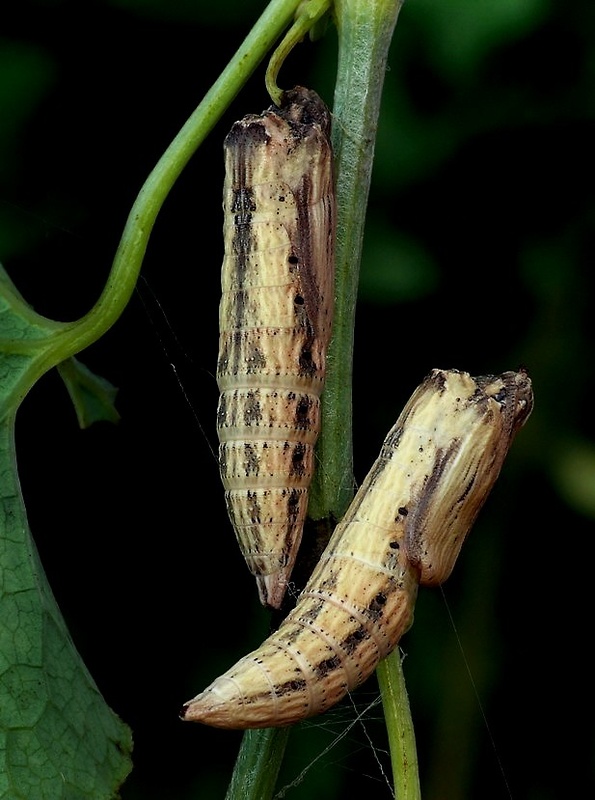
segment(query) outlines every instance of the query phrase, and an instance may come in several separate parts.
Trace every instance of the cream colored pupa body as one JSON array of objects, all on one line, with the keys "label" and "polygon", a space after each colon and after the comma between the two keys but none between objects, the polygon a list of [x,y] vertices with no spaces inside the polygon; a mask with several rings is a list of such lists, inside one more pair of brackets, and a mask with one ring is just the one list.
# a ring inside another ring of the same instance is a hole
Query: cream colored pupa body
[{"label": "cream colored pupa body", "polygon": [[220,394],[217,417],[220,474],[224,485],[228,513],[247,566],[256,578],[260,599],[265,606],[280,607],[300,545],[314,466],[314,448],[320,429],[320,395],[323,388],[333,306],[335,204],[329,111],[315,92],[298,87],[285,93],[282,108],[273,107],[261,115],[250,115],[235,123],[225,141],[224,232],[225,253],[222,270],[222,296],[220,306],[220,335],[217,377]]},{"label": "cream colored pupa body", "polygon": [[514,436],[534,407],[531,381],[524,371],[474,378],[464,372],[435,369],[416,390],[384,442],[380,454],[331,539],[297,603],[276,632],[182,708],[181,718],[224,728],[251,728],[289,725],[327,710],[369,677],[381,659],[390,653],[411,624],[418,584],[440,584],[450,575],[463,543],[499,473]]}]

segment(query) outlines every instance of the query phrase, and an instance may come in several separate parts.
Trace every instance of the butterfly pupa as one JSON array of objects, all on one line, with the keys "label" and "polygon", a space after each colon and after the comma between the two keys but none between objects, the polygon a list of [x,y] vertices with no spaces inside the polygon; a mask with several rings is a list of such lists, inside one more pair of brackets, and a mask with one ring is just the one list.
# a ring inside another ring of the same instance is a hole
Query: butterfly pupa
[{"label": "butterfly pupa", "polygon": [[333,535],[293,609],[273,634],[183,707],[181,718],[223,728],[252,728],[289,725],[329,709],[369,677],[381,659],[390,654],[410,625],[419,584],[439,584],[449,577],[465,539],[498,476],[515,435],[534,407],[531,381],[525,371],[476,378],[455,370],[433,370],[416,390],[384,441],[379,455]]},{"label": "butterfly pupa", "polygon": [[329,110],[315,92],[298,86],[285,94],[281,109],[273,106],[260,115],[249,115],[234,124],[225,140],[224,225],[224,258],[222,267],[217,381],[220,393],[217,415],[220,470],[228,513],[247,566],[255,577],[262,604],[277,609],[281,604],[300,544],[314,465],[314,448],[320,429],[320,396],[324,383],[333,307],[335,204]]}]

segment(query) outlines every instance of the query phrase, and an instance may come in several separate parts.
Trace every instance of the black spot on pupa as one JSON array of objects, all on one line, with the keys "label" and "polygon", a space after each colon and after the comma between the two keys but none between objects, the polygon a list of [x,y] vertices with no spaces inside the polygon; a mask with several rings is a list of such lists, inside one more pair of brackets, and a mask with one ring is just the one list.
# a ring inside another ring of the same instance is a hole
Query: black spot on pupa
[{"label": "black spot on pupa", "polygon": [[294,446],[291,458],[291,464],[290,475],[293,477],[302,477],[305,473],[304,459],[307,451],[305,443],[299,442]]},{"label": "black spot on pupa", "polygon": [[254,392],[249,392],[247,395],[243,410],[243,414],[244,424],[249,426],[256,424],[263,420],[262,409],[258,395]]},{"label": "black spot on pupa", "polygon": [[349,654],[354,652],[363,640],[365,640],[368,636],[365,628],[361,627],[355,630],[342,640],[341,647]]},{"label": "black spot on pupa", "polygon": [[257,493],[250,491],[246,491],[246,509],[251,522],[254,524],[259,524],[261,517],[261,509]]},{"label": "black spot on pupa", "polygon": [[399,507],[398,510],[399,514],[400,514],[405,517],[408,515],[408,511],[407,507],[401,506],[403,507]]},{"label": "black spot on pupa", "polygon": [[247,361],[246,372],[250,374],[263,370],[266,366],[266,358],[260,348],[255,346],[251,348],[246,360]]},{"label": "black spot on pupa", "polygon": [[299,370],[301,375],[313,375],[316,370],[316,367],[313,361],[311,348],[307,346],[301,350],[299,357]]},{"label": "black spot on pupa", "polygon": [[341,660],[336,656],[331,657],[333,658],[326,659],[322,661],[314,668],[317,676],[321,678],[325,677],[327,675],[341,666]]},{"label": "black spot on pupa", "polygon": [[253,475],[258,475],[260,470],[260,458],[255,448],[249,443],[244,443],[244,459],[243,463],[245,474],[246,476]]},{"label": "black spot on pupa", "polygon": [[307,395],[300,396],[300,398],[296,406],[295,413],[295,427],[302,429],[310,428],[310,414],[312,407],[312,399]]},{"label": "black spot on pupa", "polygon": [[286,694],[302,691],[307,687],[307,682],[303,679],[294,679],[281,684],[274,687],[276,695],[280,697]]},{"label": "black spot on pupa", "polygon": [[288,491],[287,506],[287,517],[288,525],[292,527],[295,523],[300,511],[300,494],[296,490],[292,489]]},{"label": "black spot on pupa", "polygon": [[367,610],[370,617],[375,620],[381,617],[384,611],[384,605],[386,604],[387,598],[384,593],[380,592],[372,599],[369,605]]}]

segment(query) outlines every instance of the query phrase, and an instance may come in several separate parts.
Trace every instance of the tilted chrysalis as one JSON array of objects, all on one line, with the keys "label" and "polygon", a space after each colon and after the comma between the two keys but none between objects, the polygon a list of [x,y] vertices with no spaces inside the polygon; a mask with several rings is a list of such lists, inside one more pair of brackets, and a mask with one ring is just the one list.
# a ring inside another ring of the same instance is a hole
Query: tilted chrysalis
[{"label": "tilted chrysalis", "polygon": [[474,378],[466,372],[433,370],[416,390],[383,443],[382,450],[333,535],[297,603],[276,632],[182,708],[181,718],[224,728],[251,728],[288,725],[327,710],[369,677],[378,663],[394,649],[411,623],[418,585],[441,583],[450,575],[463,543],[498,476],[515,435],[531,413],[533,402],[532,382],[524,371]]},{"label": "tilted chrysalis", "polygon": [[217,417],[220,468],[229,516],[246,563],[256,578],[262,604],[278,609],[281,604],[300,544],[314,465],[314,448],[320,429],[320,394],[323,389],[333,306],[335,205],[329,111],[316,93],[298,86],[285,94],[282,108],[272,107],[260,115],[249,115],[234,124],[225,140],[224,251],[217,378],[220,395]]}]

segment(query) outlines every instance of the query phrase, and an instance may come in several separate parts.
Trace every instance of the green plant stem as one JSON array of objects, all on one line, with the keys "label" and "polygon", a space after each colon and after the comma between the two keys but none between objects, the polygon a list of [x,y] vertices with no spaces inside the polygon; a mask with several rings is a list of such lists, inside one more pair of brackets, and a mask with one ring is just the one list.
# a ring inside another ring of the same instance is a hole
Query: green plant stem
[{"label": "green plant stem", "polygon": [[[327,376],[324,393],[322,430],[317,447],[319,462],[311,492],[309,515],[314,519],[341,517],[353,496],[352,425],[352,369],[355,311],[363,237],[374,153],[375,139],[388,53],[401,5],[400,0],[336,0],[335,12],[339,41],[339,57],[333,115],[333,142],[335,157],[337,206],[336,282],[333,336],[327,362]],[[246,731],[227,800],[267,800],[273,789],[271,770],[278,771],[280,749],[286,746],[288,731],[282,729]],[[391,747],[391,755],[396,786],[414,787],[417,775],[415,743],[404,682],[397,677],[388,660],[380,668],[382,679],[381,688]],[[269,773],[265,784],[259,769]],[[248,764],[256,768],[249,775],[245,769]],[[266,758],[256,758],[266,749]],[[415,795],[403,795],[412,800]]]},{"label": "green plant stem", "polygon": [[100,338],[117,320],[128,303],[136,284],[150,235],[159,212],[172,187],[191,157],[251,75],[292,20],[301,0],[272,0],[269,4],[225,69],[167,149],[143,185],[130,212],[104,289],[96,304],[84,317],[71,323],[52,323],[56,329],[51,339],[46,339],[31,364],[25,393],[44,372],[69,357],[79,352]]},{"label": "green plant stem", "polygon": [[333,334],[327,361],[327,375],[323,397],[322,428],[317,447],[319,465],[312,486],[309,513],[313,519],[341,518],[353,496],[352,425],[352,370],[355,312],[363,238],[374,152],[375,140],[388,53],[401,4],[400,0],[335,0],[335,10],[339,49],[333,116],[333,144],[335,156],[337,204],[336,283]]},{"label": "green plant stem", "polygon": [[294,23],[283,39],[271,57],[265,76],[265,81],[269,95],[278,107],[281,103],[283,92],[276,84],[278,73],[283,63],[295,45],[302,40],[305,36],[329,10],[332,0],[308,0],[300,6],[299,12]]},{"label": "green plant stem", "polygon": [[242,743],[226,796],[226,800],[265,800],[272,797],[290,733],[290,727],[253,730],[247,730],[243,737]]},{"label": "green plant stem", "polygon": [[[337,201],[336,284],[333,336],[327,362],[327,376],[323,398],[322,429],[317,448],[319,463],[312,491],[309,512],[314,519],[342,516],[353,496],[352,425],[352,369],[355,314],[362,247],[378,120],[389,49],[401,6],[401,0],[337,0],[334,7],[339,38],[339,59],[333,111],[333,143],[335,156]],[[379,665],[378,675],[388,731],[397,797],[411,800],[420,796],[414,731],[399,657],[396,651]]]},{"label": "green plant stem", "polygon": [[[327,378],[324,391],[322,432],[317,446],[318,466],[311,492],[309,515],[314,519],[341,518],[353,496],[352,429],[352,366],[355,311],[364,228],[374,152],[375,139],[388,53],[401,4],[400,0],[336,0],[335,11],[339,41],[339,61],[333,113],[333,142],[335,158],[337,205],[336,282],[333,337],[327,362]],[[289,733],[287,729],[245,731],[227,800],[268,800],[274,788],[274,782]],[[417,770],[411,755],[415,753],[415,744],[404,683],[393,678],[390,682],[383,681],[383,700],[389,731],[395,731],[400,725],[407,734],[389,737],[395,782],[406,775],[408,787],[413,785]],[[390,660],[380,668],[385,673]]]},{"label": "green plant stem", "polygon": [[417,755],[414,730],[410,710],[399,647],[378,665],[376,672],[381,692],[387,727],[393,772],[394,790],[396,800],[421,800]]}]

